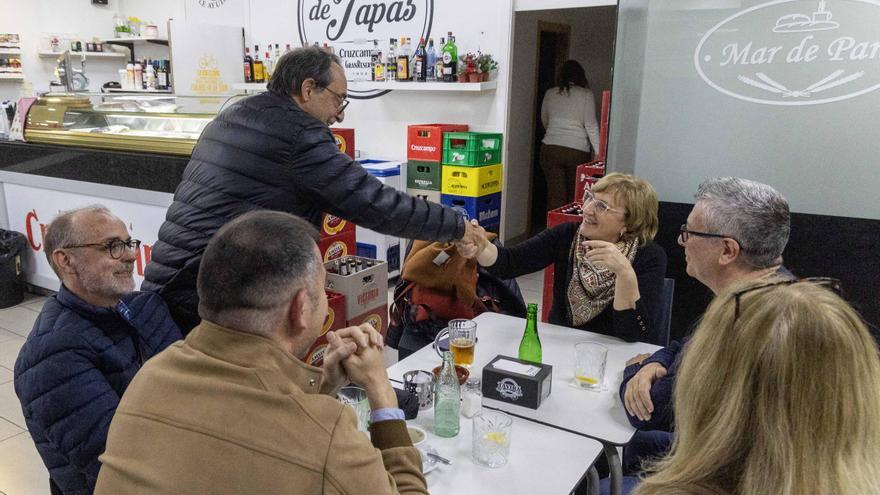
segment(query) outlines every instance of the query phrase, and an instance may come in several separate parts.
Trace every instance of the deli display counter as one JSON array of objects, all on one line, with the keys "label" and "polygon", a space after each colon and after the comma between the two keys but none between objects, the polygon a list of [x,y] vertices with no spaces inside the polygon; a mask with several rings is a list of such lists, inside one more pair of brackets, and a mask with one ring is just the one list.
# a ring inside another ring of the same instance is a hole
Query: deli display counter
[{"label": "deli display counter", "polygon": [[189,156],[201,133],[226,102],[226,98],[207,98],[166,95],[135,95],[113,96],[108,95],[52,94],[38,98],[28,112],[24,133],[25,141],[32,143],[51,144],[90,148]]}]

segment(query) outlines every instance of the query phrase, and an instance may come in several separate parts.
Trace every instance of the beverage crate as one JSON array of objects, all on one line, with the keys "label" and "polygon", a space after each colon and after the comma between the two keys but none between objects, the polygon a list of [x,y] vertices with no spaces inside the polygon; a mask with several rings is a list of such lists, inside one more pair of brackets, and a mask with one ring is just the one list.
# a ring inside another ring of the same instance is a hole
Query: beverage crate
[{"label": "beverage crate", "polygon": [[576,222],[580,223],[582,220],[582,206],[580,202],[574,202],[549,211],[547,213],[547,227],[548,229],[556,226],[562,223],[571,222]]},{"label": "beverage crate", "polygon": [[327,347],[328,343],[326,335],[329,331],[333,331],[342,328],[346,326],[345,303],[345,296],[339,293],[326,291],[328,302],[328,312],[323,325],[321,333],[308,351],[305,363],[320,367],[323,361],[323,357]]},{"label": "beverage crate", "polygon": [[499,133],[453,132],[448,132],[443,134],[443,165],[477,166],[497,164],[501,162],[503,135]]},{"label": "beverage crate", "polygon": [[605,175],[605,162],[597,160],[592,162],[579,165],[576,170],[576,180],[574,201],[578,202],[582,202],[584,193],[584,188],[587,183],[591,185],[596,183],[599,179]]},{"label": "beverage crate", "polygon": [[425,161],[440,162],[443,154],[443,134],[447,132],[466,132],[470,128],[465,124],[416,124],[408,126],[407,135],[407,159]]},{"label": "beverage crate", "polygon": [[[380,260],[351,256],[323,264],[327,271],[325,285],[325,289],[344,294],[346,300],[345,315],[360,315],[370,310],[387,304],[388,288],[387,263]],[[373,264],[350,273],[349,268],[341,269],[342,262],[348,266],[358,262],[363,266],[367,263]],[[338,270],[336,262],[341,263]]]},{"label": "beverage crate", "polygon": [[355,231],[355,225],[352,223],[339,217],[327,213],[323,213],[321,228],[319,233],[322,238]]},{"label": "beverage crate", "polygon": [[426,190],[415,188],[408,188],[407,193],[411,196],[423,199],[432,202],[440,204],[441,202],[441,192],[438,190]]},{"label": "beverage crate", "polygon": [[359,325],[363,323],[368,323],[374,327],[384,337],[387,333],[389,318],[388,307],[387,304],[382,306],[365,312],[350,319],[346,323],[346,327],[355,326]]},{"label": "beverage crate", "polygon": [[388,274],[389,278],[398,276],[402,261],[400,250],[401,240],[397,237],[380,234],[370,230],[361,227],[357,227],[356,255],[360,257],[375,259],[379,259],[388,263]]},{"label": "beverage crate", "polygon": [[501,193],[496,193],[479,197],[473,197],[445,194],[441,194],[441,204],[447,205],[463,213],[469,219],[477,219],[481,226],[485,227],[500,224]]},{"label": "beverage crate", "polygon": [[407,188],[424,190],[441,191],[441,165],[439,161],[435,162],[411,160],[407,163]]},{"label": "beverage crate", "polygon": [[355,131],[351,128],[331,128],[331,132],[333,133],[337,145],[340,151],[348,155],[353,159],[355,159]]},{"label": "beverage crate", "polygon": [[549,318],[549,313],[553,303],[554,284],[555,268],[555,264],[552,264],[544,269],[544,275],[542,297],[542,310],[541,321],[547,323]]},{"label": "beverage crate", "polygon": [[346,256],[353,255],[356,251],[356,234],[354,230],[350,230],[339,234],[320,238],[318,244],[319,250],[324,262],[335,260]]},{"label": "beverage crate", "polygon": [[502,192],[502,164],[496,164],[477,167],[470,167],[446,165],[442,167],[441,193],[450,194],[462,196],[477,197]]}]

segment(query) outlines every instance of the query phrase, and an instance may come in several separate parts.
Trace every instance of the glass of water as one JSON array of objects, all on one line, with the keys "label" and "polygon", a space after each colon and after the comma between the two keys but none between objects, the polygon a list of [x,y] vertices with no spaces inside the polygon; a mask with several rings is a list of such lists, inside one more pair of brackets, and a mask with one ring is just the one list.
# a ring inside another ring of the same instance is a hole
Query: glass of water
[{"label": "glass of water", "polygon": [[472,444],[472,458],[475,463],[492,468],[501,467],[507,463],[509,455],[512,429],[512,418],[503,412],[485,409],[473,417]]},{"label": "glass of water", "polygon": [[603,386],[607,355],[607,349],[604,345],[593,342],[580,342],[575,345],[575,371],[572,383],[579,388],[594,390],[601,390]]}]

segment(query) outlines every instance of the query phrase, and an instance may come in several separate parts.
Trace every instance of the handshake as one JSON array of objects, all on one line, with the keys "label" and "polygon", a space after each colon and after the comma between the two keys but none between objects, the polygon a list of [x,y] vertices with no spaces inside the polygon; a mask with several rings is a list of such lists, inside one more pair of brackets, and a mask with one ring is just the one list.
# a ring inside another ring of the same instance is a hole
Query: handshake
[{"label": "handshake", "polygon": [[485,252],[487,247],[492,246],[487,236],[485,229],[479,225],[478,221],[474,219],[466,223],[466,229],[464,235],[460,240],[454,241],[454,244],[461,255],[466,258],[471,259],[476,257],[480,261],[481,255]]}]

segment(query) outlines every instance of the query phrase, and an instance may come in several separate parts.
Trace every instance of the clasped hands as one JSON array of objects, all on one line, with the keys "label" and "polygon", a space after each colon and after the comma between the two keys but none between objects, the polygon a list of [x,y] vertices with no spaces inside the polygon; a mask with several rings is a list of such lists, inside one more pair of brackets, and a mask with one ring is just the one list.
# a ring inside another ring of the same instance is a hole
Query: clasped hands
[{"label": "clasped hands", "polygon": [[477,257],[486,247],[489,243],[485,229],[479,225],[476,219],[465,222],[466,227],[464,235],[460,240],[454,241],[454,244],[460,254],[464,257],[470,259]]},{"label": "clasped hands", "polygon": [[324,378],[322,384],[321,393],[334,394],[351,380],[367,389],[388,381],[383,352],[384,344],[382,335],[369,324],[364,323],[358,326],[343,328],[326,334],[328,346],[323,359]]}]

